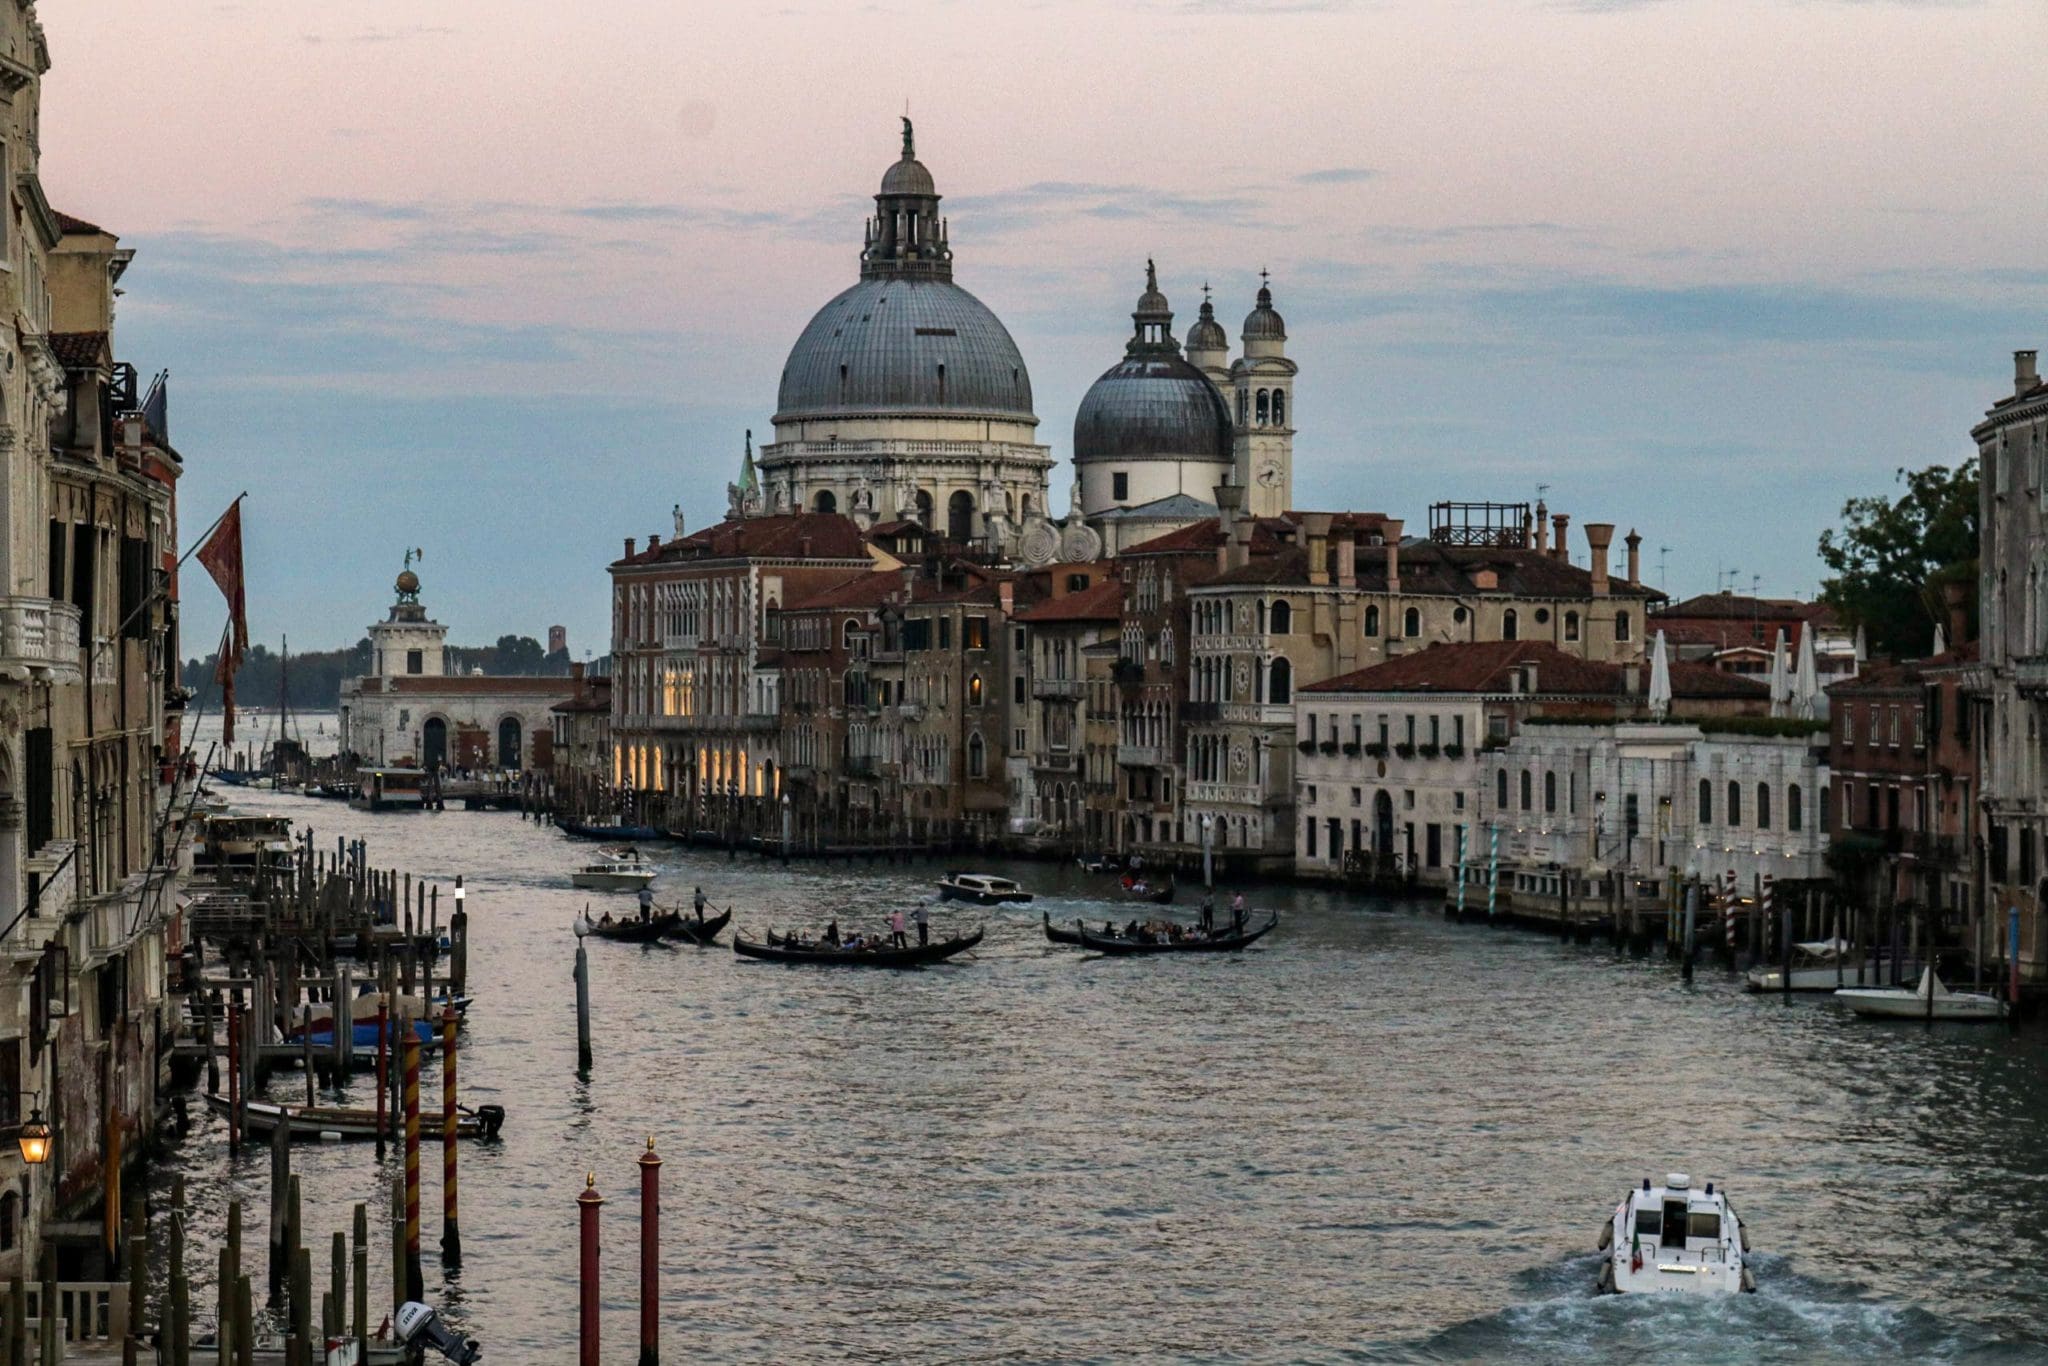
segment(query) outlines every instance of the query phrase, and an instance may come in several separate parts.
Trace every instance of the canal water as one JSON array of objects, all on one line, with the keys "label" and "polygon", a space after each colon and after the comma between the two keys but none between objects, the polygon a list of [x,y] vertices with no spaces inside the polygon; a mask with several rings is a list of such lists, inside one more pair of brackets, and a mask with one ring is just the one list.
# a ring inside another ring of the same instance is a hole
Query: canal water
[{"label": "canal water", "polygon": [[[510,814],[365,815],[328,801],[257,799],[332,840],[365,837],[377,864],[469,885],[473,943],[463,1099],[509,1110],[503,1142],[462,1149],[463,1268],[438,1266],[439,1154],[427,1152],[423,1188],[428,1294],[499,1363],[570,1361],[577,1299],[576,1198],[588,1170],[604,1196],[605,1360],[631,1360],[637,1309],[636,1157],[650,1134],[664,1159],[663,1329],[666,1360],[1075,1360],[1334,1361],[2047,1359],[2048,1040],[1995,1027],[1868,1025],[1820,1002],[1751,997],[1712,967],[1687,987],[1671,965],[1482,926],[1449,925],[1431,910],[1306,889],[1248,889],[1254,906],[1282,911],[1280,929],[1244,956],[1106,961],[1043,942],[1037,910],[939,911],[934,932],[985,922],[988,938],[971,960],[918,973],[840,972],[739,961],[728,951],[590,943],[597,1056],[588,1081],[576,1077],[570,920],[588,899],[566,876],[592,849]],[[1594,1297],[1596,1231],[1629,1186],[1675,1168],[1726,1185],[1761,1254],[1761,1293],[1712,1303]],[[868,923],[929,893],[936,866],[793,866],[659,845],[659,899],[683,903],[698,884],[746,929]],[[367,1199],[381,1287],[389,1188],[402,1164],[359,1145],[297,1148],[314,1248]],[[201,1112],[171,1162],[187,1178],[206,1269],[232,1193],[264,1227],[268,1150],[228,1161],[222,1124]],[[1034,889],[1057,920],[1118,914],[1078,868],[996,864]],[[272,1093],[303,1096],[303,1080],[284,1073]]]}]

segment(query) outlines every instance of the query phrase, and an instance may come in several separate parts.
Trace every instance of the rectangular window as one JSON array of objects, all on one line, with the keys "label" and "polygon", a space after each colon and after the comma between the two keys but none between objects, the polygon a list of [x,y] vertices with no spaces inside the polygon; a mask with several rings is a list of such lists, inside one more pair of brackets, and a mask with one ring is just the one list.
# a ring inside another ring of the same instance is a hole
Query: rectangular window
[{"label": "rectangular window", "polygon": [[1362,789],[1358,787],[1352,787],[1350,790],[1350,804],[1354,807],[1358,807],[1362,806]]},{"label": "rectangular window", "polygon": [[55,801],[54,731],[47,727],[29,728],[25,733],[24,819],[26,831],[26,852],[34,854],[54,836]]},{"label": "rectangular window", "polygon": [[1889,747],[1898,748],[1900,736],[1900,708],[1896,705],[1892,705],[1889,709]]},{"label": "rectangular window", "polygon": [[64,569],[68,558],[67,524],[53,519],[48,523],[47,566],[47,596],[62,601],[65,597]]},{"label": "rectangular window", "polygon": [[1317,824],[1315,816],[1308,816],[1304,822],[1305,846],[1305,853],[1307,857],[1313,858],[1317,856]]},{"label": "rectangular window", "polygon": [[1013,701],[1021,706],[1025,701],[1025,680],[1022,675],[1018,675],[1013,678]]},{"label": "rectangular window", "polygon": [[967,650],[985,650],[987,646],[987,618],[983,616],[969,616],[964,619],[962,647]]},{"label": "rectangular window", "polygon": [[1453,716],[1453,743],[1462,749],[1465,741],[1465,719],[1463,714]]},{"label": "rectangular window", "polygon": [[147,639],[149,615],[145,610],[149,593],[149,573],[147,543],[142,538],[123,536],[120,541],[118,634],[127,639]]},{"label": "rectangular window", "polygon": [[1426,867],[1437,868],[1442,866],[1442,827],[1436,823],[1431,823],[1426,826]]},{"label": "rectangular window", "polygon": [[[1129,498],[1128,483],[1128,473],[1121,471],[1112,472],[1112,499],[1121,502]],[[1313,855],[1313,835],[1311,831],[1311,844],[1309,852]]]},{"label": "rectangular window", "polygon": [[1926,719],[1924,711],[1917,707],[1914,711],[1913,740],[1914,749],[1925,749]]},{"label": "rectangular window", "polygon": [[1405,729],[1405,743],[1412,748],[1416,741],[1416,719],[1413,713],[1404,715]]},{"label": "rectangular window", "polygon": [[2022,827],[2018,832],[2018,879],[2020,884],[2032,888],[2036,875],[2035,844],[2034,831],[2029,827]]},{"label": "rectangular window", "polygon": [[1988,859],[1990,866],[1990,876],[1993,882],[2003,883],[2007,881],[2008,854],[2007,829],[2003,824],[1992,823],[1988,832]]},{"label": "rectangular window", "polygon": [[937,622],[938,629],[937,636],[937,648],[942,651],[951,649],[952,622],[950,617],[940,617]]},{"label": "rectangular window", "polygon": [[424,650],[414,649],[408,651],[406,659],[407,673],[413,675],[423,674],[424,664]]},{"label": "rectangular window", "polygon": [[930,630],[931,624],[929,619],[904,620],[902,631],[902,643],[905,651],[923,651],[930,649]]},{"label": "rectangular window", "polygon": [[95,590],[96,552],[99,536],[97,528],[81,522],[73,527],[70,601],[79,609],[81,617],[81,632],[88,637],[97,634],[97,623],[94,612]]}]

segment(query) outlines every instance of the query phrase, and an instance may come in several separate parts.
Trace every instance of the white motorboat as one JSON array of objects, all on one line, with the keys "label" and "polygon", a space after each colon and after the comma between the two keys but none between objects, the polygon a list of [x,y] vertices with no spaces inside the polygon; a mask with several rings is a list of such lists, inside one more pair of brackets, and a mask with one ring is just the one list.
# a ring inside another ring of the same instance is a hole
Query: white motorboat
[{"label": "white motorboat", "polygon": [[1929,967],[1923,970],[1918,988],[1848,988],[1835,991],[1835,997],[1860,1015],[1872,1017],[1948,1021],[1994,1021],[2004,1016],[2004,1005],[1997,996],[1978,993],[1949,991]]},{"label": "white motorboat", "polygon": [[938,888],[942,899],[968,902],[983,906],[993,906],[1008,903],[1029,903],[1034,897],[1013,880],[997,876],[971,873],[952,872],[938,882]]},{"label": "white motorboat", "polygon": [[[1890,977],[1888,958],[1881,953],[1875,964],[1860,961],[1852,955],[1852,947],[1845,939],[1796,943],[1793,947],[1791,991],[1800,992],[1833,992],[1839,988],[1879,982]],[[1783,991],[1783,970],[1777,963],[1752,967],[1746,975],[1747,990],[1763,992]],[[1908,961],[1901,975],[1908,975],[1918,970],[1918,964]]]},{"label": "white motorboat", "polygon": [[571,874],[572,884],[579,889],[614,892],[635,892],[651,884],[657,875],[656,870],[641,859],[637,850],[629,848],[621,850],[608,850],[603,860],[580,867]]},{"label": "white motorboat", "polygon": [[1607,1254],[1599,1272],[1598,1289],[1605,1293],[1669,1293],[1728,1294],[1756,1290],[1754,1272],[1747,1264],[1748,1238],[1726,1196],[1709,1181],[1703,1191],[1695,1191],[1685,1173],[1671,1173],[1660,1188],[1647,1179],[1620,1204],[1600,1235],[1599,1249]]}]

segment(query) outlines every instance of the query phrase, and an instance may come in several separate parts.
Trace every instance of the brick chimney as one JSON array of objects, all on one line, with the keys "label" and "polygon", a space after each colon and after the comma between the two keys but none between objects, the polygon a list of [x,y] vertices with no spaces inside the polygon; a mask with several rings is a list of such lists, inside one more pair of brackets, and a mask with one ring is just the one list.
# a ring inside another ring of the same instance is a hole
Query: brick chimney
[{"label": "brick chimney", "polygon": [[1244,490],[1227,479],[1215,488],[1215,498],[1219,511],[1218,522],[1221,538],[1217,551],[1217,568],[1219,573],[1232,567],[1235,526],[1244,503]]},{"label": "brick chimney", "polygon": [[656,534],[650,534],[647,540],[647,547],[650,552],[658,548],[660,544],[660,537],[657,532]]},{"label": "brick chimney", "polygon": [[1608,556],[1614,530],[1613,524],[1597,523],[1587,523],[1583,529],[1590,547],[1591,585],[1594,595],[1606,595],[1609,591]]},{"label": "brick chimney", "polygon": [[1386,569],[1387,591],[1390,596],[1400,591],[1400,544],[1403,534],[1404,522],[1400,519],[1386,519],[1382,524],[1382,533],[1386,555]]},{"label": "brick chimney", "polygon": [[1552,516],[1553,532],[1553,554],[1556,559],[1568,562],[1569,556],[1568,552],[1567,531],[1570,519],[1569,515],[1559,513]]},{"label": "brick chimney", "polygon": [[1640,549],[1642,537],[1632,528],[1625,538],[1626,550],[1626,581],[1631,584],[1640,584]]},{"label": "brick chimney", "polygon": [[1534,547],[1538,553],[1547,553],[1549,542],[1549,530],[1547,522],[1547,507],[1543,501],[1539,500],[1535,507],[1534,524],[1535,536]]},{"label": "brick chimney", "polygon": [[1331,581],[1328,559],[1330,530],[1333,522],[1332,514],[1320,512],[1303,513],[1302,524],[1306,546],[1309,583],[1313,586],[1327,586]]},{"label": "brick chimney", "polygon": [[1356,582],[1356,529],[1354,523],[1348,520],[1335,533],[1335,553],[1336,557],[1335,582],[1342,587],[1354,587]]},{"label": "brick chimney", "polygon": [[2037,352],[2033,350],[2016,350],[2014,354],[2015,382],[2015,396],[2023,396],[2038,385],[2037,360]]},{"label": "brick chimney", "polygon": [[1970,640],[1968,607],[1969,589],[1967,584],[1957,581],[1949,581],[1942,586],[1947,619],[1947,643],[1952,650]]},{"label": "brick chimney", "polygon": [[636,538],[628,537],[624,539],[624,557],[629,559],[634,556],[636,549]]}]

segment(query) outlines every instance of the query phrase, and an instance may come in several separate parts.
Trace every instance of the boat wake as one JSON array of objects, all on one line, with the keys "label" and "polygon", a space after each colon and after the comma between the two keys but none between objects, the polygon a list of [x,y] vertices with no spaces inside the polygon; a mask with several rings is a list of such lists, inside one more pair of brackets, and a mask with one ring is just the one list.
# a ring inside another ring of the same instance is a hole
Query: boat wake
[{"label": "boat wake", "polygon": [[1943,1318],[1919,1308],[1891,1305],[1861,1297],[1857,1287],[1819,1282],[1790,1272],[1783,1257],[1764,1254],[1754,1257],[1760,1288],[1757,1293],[1711,1297],[1687,1295],[1598,1295],[1592,1291],[1601,1258],[1591,1255],[1524,1274],[1523,1288],[1542,1297],[1451,1326],[1423,1339],[1360,1352],[1359,1359],[1373,1361],[1457,1362],[1507,1359],[1591,1363],[1678,1360],[1693,1362],[1839,1362],[1885,1360],[1992,1362],[2048,1360],[2048,1346],[2001,1339],[1984,1329]]}]

